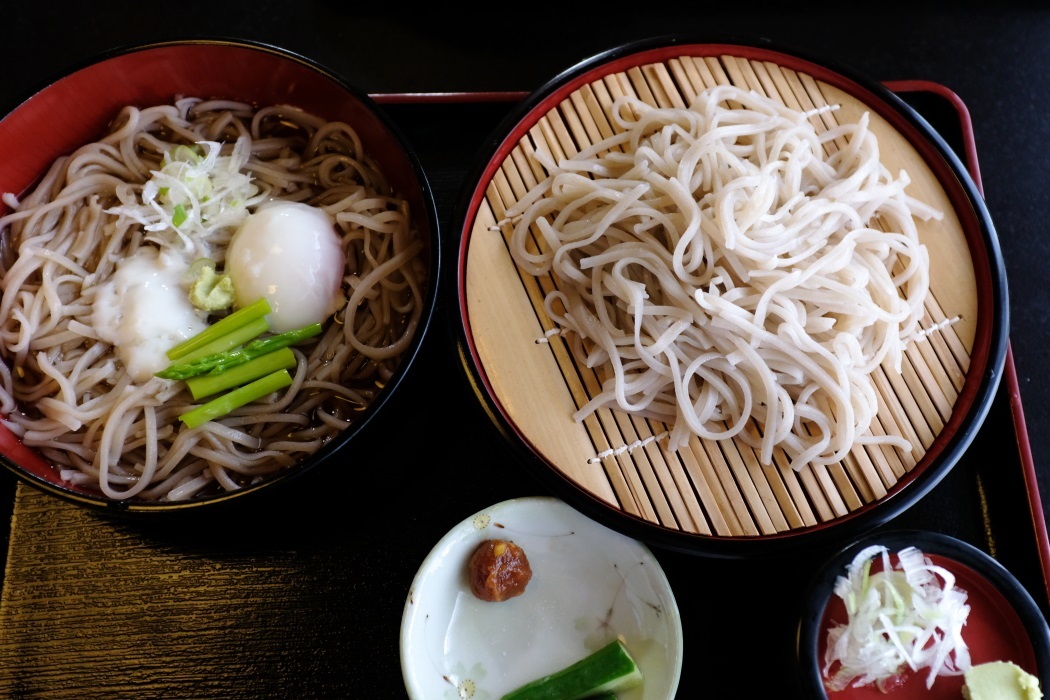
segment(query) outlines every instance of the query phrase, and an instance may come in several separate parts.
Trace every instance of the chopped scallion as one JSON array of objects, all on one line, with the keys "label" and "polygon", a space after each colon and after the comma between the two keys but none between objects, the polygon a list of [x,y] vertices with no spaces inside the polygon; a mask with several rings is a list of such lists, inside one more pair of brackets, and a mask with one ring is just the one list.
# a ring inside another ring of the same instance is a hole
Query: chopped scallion
[{"label": "chopped scallion", "polygon": [[173,226],[178,227],[182,225],[187,220],[188,216],[185,207],[181,204],[175,204],[172,216],[172,222]]}]

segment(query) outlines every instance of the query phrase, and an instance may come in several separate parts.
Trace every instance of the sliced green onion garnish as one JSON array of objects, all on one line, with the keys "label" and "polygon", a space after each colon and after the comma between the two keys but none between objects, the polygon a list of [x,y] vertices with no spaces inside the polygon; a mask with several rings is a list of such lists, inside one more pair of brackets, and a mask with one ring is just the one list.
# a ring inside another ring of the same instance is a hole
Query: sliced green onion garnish
[{"label": "sliced green onion garnish", "polygon": [[175,204],[172,216],[172,222],[173,226],[177,227],[183,224],[187,220],[188,216],[184,206],[181,204]]},{"label": "sliced green onion garnish", "polygon": [[826,632],[826,653],[823,660],[822,673],[827,689],[834,691],[870,684],[880,689],[907,669],[926,673],[925,686],[929,690],[938,677],[956,675],[970,665],[969,647],[962,634],[970,610],[966,591],[956,586],[955,574],[934,562],[913,545],[898,550],[896,566],[887,546],[875,544],[861,549],[834,583],[834,594],[847,603],[847,622],[830,624]]},{"label": "sliced green onion garnish", "polygon": [[203,157],[203,148],[198,144],[191,145],[177,145],[169,154],[170,162],[180,161],[190,163],[197,163],[201,161]]}]

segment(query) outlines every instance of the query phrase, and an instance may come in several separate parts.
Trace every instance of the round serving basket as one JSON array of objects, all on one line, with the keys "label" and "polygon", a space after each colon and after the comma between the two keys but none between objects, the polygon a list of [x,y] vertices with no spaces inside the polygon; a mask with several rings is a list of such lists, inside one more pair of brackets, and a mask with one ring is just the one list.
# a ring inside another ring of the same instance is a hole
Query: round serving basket
[{"label": "round serving basket", "polygon": [[[1005,362],[1008,327],[1005,273],[996,234],[979,192],[961,161],[923,118],[884,85],[824,61],[756,42],[695,40],[679,37],[660,37],[615,48],[572,67],[529,96],[498,128],[461,198],[452,229],[461,235],[454,272],[460,354],[476,393],[525,466],[569,502],[605,524],[659,546],[706,555],[731,558],[786,551],[847,537],[888,521],[927,494],[958,461],[982,423],[996,391]],[[774,453],[774,464],[761,465],[755,449],[739,440],[692,439],[683,449],[667,450],[666,424],[603,407],[580,422],[572,416],[599,391],[601,376],[576,360],[544,309],[544,298],[558,283],[552,275],[535,277],[519,268],[511,254],[505,215],[546,173],[540,152],[556,160],[569,157],[614,133],[613,102],[620,95],[631,95],[651,105],[685,107],[705,88],[730,83],[771,97],[796,110],[815,110],[810,118],[818,132],[856,121],[867,111],[883,163],[891,173],[908,172],[908,193],[945,213],[940,220],[918,221],[919,237],[930,253],[930,288],[921,325],[926,336],[907,346],[900,373],[886,363],[871,376],[879,401],[872,434],[902,436],[912,444],[910,453],[884,445],[856,445],[842,462],[792,469],[783,453]]]}]

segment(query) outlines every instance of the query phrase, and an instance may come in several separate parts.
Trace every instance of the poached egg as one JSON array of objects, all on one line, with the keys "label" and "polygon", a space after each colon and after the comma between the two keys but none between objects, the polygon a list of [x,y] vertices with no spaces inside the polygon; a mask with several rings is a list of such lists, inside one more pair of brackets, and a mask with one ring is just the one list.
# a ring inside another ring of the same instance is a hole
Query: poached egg
[{"label": "poached egg", "polygon": [[322,322],[345,302],[341,288],[345,265],[345,255],[332,218],[320,208],[297,202],[273,202],[261,207],[246,217],[234,234],[226,251],[225,272],[233,282],[236,307],[241,308],[265,297],[273,311],[268,317],[272,331],[279,333]]}]

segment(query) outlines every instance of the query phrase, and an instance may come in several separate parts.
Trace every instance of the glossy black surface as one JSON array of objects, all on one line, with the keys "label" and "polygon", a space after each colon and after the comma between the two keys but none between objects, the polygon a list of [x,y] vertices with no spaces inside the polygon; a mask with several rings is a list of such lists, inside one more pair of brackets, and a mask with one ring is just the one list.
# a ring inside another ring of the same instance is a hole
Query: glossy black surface
[{"label": "glossy black surface", "polygon": [[[320,61],[372,93],[531,91],[574,63],[626,41],[685,28],[751,34],[828,56],[878,80],[922,79],[938,82],[957,92],[970,109],[987,205],[999,234],[1011,292],[1011,343],[1041,492],[1050,495],[1050,404],[1044,398],[1050,379],[1045,349],[1050,346],[1050,285],[1046,284],[1050,245],[1050,170],[1047,166],[1050,124],[1050,12],[999,6],[999,10],[925,10],[919,3],[850,12],[820,6],[804,11],[694,4],[689,11],[650,8],[627,17],[605,6],[553,17],[548,6],[519,6],[505,12],[449,13],[447,7],[417,15],[402,7],[387,16],[356,4],[327,1],[195,3],[178,7],[104,0],[67,13],[47,3],[25,4],[5,13],[0,62],[7,67],[0,90],[0,110],[6,111],[42,81],[94,53],[120,45],[186,34],[241,36],[280,45]],[[275,676],[273,697],[338,697],[351,676],[356,697],[404,698],[397,644],[401,615],[411,578],[435,542],[466,515],[508,498],[547,493],[513,460],[463,380],[450,341],[437,325],[425,344],[418,373],[396,405],[401,413],[368,440],[358,464],[338,464],[292,486],[300,500],[261,504],[215,523],[137,525],[166,551],[193,553],[193,557],[266,556],[292,548],[305,559],[346,559],[346,598],[331,599],[332,615],[355,632],[308,649],[289,642],[287,668],[258,668],[258,674]],[[806,697],[794,690],[797,620],[810,574],[834,551],[832,547],[773,561],[715,561],[664,550],[655,551],[674,588],[685,627],[685,662],[679,697]],[[990,552],[1021,581],[1047,615],[1046,594],[1015,441],[1009,395],[1000,386],[987,419],[958,465],[919,503],[891,525],[946,532]],[[390,105],[390,113],[416,146],[435,192],[440,215],[447,221],[471,161],[511,106],[506,102],[469,105]],[[910,99],[953,147],[961,148],[959,116],[939,98],[919,95]],[[347,506],[348,491],[337,470],[353,469],[356,501],[374,501],[376,516]],[[0,472],[4,493],[0,506],[10,513],[13,478]],[[48,679],[25,677],[24,687],[45,693]],[[318,619],[310,627],[338,629],[333,621]],[[225,687],[223,697],[237,697],[237,688]],[[250,653],[250,639],[234,639]]]}]

